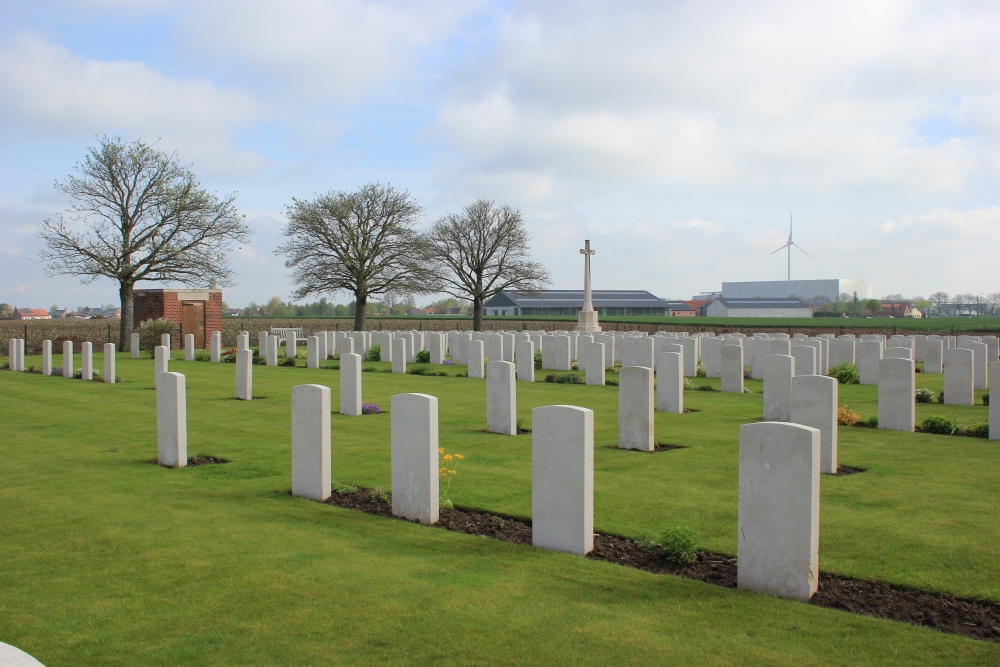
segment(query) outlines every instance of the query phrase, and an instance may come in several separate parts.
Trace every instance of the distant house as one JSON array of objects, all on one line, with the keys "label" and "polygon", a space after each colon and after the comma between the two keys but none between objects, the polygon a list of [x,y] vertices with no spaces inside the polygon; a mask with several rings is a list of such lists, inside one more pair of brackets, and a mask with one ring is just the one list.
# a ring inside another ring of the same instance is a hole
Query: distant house
[{"label": "distant house", "polygon": [[404,311],[407,316],[421,316],[431,314],[433,311],[430,313],[425,309],[413,308],[409,308]]},{"label": "distant house", "polygon": [[48,311],[44,309],[24,308],[15,308],[12,314],[12,318],[16,320],[35,320],[52,319]]},{"label": "distant house", "polygon": [[795,298],[730,298],[718,297],[710,302],[705,308],[705,314],[709,317],[769,317],[773,318],[812,317],[812,308],[809,304]]},{"label": "distant house", "polygon": [[68,317],[71,312],[69,309],[57,309],[51,313],[51,319],[63,319]]},{"label": "distant house", "polygon": [[922,317],[922,313],[905,302],[882,302],[881,312],[874,313],[874,317],[893,318],[918,318]]},{"label": "distant house", "polygon": [[225,311],[225,315],[234,317],[241,316],[243,311],[237,308],[230,308]]},{"label": "distant house", "polygon": [[111,319],[121,319],[121,308],[111,308],[103,310],[101,314],[106,318]]},{"label": "distant house", "polygon": [[684,303],[694,309],[699,317],[705,317],[705,309],[710,302],[710,299],[693,299],[691,300],[685,300]]},{"label": "distant house", "polygon": [[669,308],[669,315],[675,317],[693,317],[697,316],[697,309],[692,307],[684,301],[673,301],[667,300],[666,303]]}]

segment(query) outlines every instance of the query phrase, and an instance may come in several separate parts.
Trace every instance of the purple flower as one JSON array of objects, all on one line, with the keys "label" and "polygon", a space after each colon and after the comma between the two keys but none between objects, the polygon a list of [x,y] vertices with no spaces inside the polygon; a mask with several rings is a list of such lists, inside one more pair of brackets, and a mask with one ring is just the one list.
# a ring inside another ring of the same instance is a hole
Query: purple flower
[{"label": "purple flower", "polygon": [[443,365],[454,365],[457,363],[453,360],[449,359],[446,359],[442,361]]},{"label": "purple flower", "polygon": [[362,414],[380,414],[381,411],[378,404],[370,403],[362,403]]}]

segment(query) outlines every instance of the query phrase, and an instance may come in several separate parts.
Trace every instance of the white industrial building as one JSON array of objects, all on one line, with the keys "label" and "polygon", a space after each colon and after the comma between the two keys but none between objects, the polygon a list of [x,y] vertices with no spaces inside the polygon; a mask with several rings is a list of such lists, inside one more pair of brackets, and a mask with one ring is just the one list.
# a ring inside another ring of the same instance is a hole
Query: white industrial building
[{"label": "white industrial building", "polygon": [[722,282],[722,299],[752,299],[797,298],[807,302],[819,297],[824,297],[830,301],[837,300],[842,293],[853,295],[856,290],[858,300],[866,300],[872,298],[871,281],[864,279],[822,279],[814,280]]},{"label": "white industrial building", "polygon": [[809,304],[795,298],[737,298],[717,297],[704,308],[706,317],[779,318],[812,317],[813,309]]}]

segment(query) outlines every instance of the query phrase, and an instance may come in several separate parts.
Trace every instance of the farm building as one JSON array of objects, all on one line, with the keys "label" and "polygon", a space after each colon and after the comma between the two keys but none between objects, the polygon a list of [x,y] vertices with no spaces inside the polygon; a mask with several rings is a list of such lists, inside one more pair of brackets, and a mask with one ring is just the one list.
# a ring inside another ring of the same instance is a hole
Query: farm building
[{"label": "farm building", "polygon": [[871,281],[862,279],[821,279],[813,280],[726,282],[722,284],[722,297],[742,299],[759,298],[797,298],[807,302],[821,296],[830,301],[837,300],[843,293],[852,294],[856,291],[858,299],[863,300],[872,298]]},{"label": "farm building", "polygon": [[142,289],[134,291],[133,304],[133,320],[136,325],[150,319],[166,318],[181,326],[171,340],[173,349],[180,349],[184,334],[194,334],[196,348],[205,349],[211,333],[215,331],[222,331],[222,289]]},{"label": "farm building", "polygon": [[812,317],[813,310],[810,305],[798,299],[788,298],[732,298],[720,297],[713,300],[705,309],[705,316],[710,317],[768,317],[773,318]]},{"label": "farm building", "polygon": [[[533,294],[509,291],[500,291],[484,305],[484,314],[488,316],[522,316],[577,315],[583,308],[584,294],[583,290],[546,290]],[[592,294],[592,306],[602,316],[665,316],[670,314],[670,308],[667,302],[646,291],[594,290]]]}]

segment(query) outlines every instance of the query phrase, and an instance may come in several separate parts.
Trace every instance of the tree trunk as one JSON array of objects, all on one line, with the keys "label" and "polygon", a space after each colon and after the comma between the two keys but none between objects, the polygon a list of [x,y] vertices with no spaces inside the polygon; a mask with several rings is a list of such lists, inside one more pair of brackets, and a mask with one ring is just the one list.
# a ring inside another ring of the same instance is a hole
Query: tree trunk
[{"label": "tree trunk", "polygon": [[483,330],[483,300],[477,296],[473,301],[474,315],[473,330],[478,332]]},{"label": "tree trunk", "polygon": [[355,303],[356,307],[354,327],[355,331],[364,331],[366,326],[367,294],[355,293],[356,299]]},{"label": "tree trunk", "polygon": [[121,314],[119,340],[116,349],[120,351],[130,350],[131,338],[134,328],[133,294],[134,286],[132,283],[121,283],[119,292],[121,304]]}]

